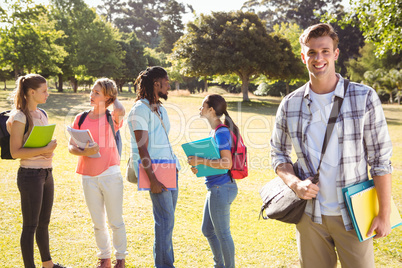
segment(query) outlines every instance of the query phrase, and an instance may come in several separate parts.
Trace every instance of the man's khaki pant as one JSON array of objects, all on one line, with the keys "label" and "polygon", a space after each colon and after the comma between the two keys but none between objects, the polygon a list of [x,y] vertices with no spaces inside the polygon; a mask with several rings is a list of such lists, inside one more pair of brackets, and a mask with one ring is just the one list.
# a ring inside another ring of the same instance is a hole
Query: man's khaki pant
[{"label": "man's khaki pant", "polygon": [[373,241],[369,239],[363,242],[359,242],[355,230],[346,231],[341,216],[322,216],[323,224],[313,223],[310,217],[304,214],[301,220],[296,226],[296,235],[299,253],[300,263],[302,268],[328,268],[337,267],[337,253],[341,264],[345,268],[375,268],[374,262]]}]

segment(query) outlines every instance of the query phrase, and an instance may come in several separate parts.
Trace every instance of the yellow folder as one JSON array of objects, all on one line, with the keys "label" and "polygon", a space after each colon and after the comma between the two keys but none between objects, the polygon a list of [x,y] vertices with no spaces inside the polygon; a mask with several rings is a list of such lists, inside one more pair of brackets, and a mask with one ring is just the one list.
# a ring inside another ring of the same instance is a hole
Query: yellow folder
[{"label": "yellow folder", "polygon": [[[375,187],[374,186],[365,190],[350,196],[353,209],[354,215],[359,231],[358,236],[361,237],[361,241],[368,239],[367,233],[371,226],[373,220],[378,214],[379,210],[379,206],[377,194]],[[402,224],[402,219],[399,213],[394,201],[391,196],[391,227],[394,228]],[[375,236],[375,231],[374,233],[371,237]]]}]

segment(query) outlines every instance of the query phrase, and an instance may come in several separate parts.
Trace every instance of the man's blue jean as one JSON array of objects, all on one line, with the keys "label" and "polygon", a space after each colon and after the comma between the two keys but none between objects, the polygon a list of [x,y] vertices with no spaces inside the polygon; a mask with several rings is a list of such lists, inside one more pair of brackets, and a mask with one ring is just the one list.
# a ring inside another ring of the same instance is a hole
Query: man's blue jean
[{"label": "man's blue jean", "polygon": [[153,207],[153,212],[155,224],[155,238],[153,251],[154,257],[155,267],[160,268],[170,267],[174,267],[174,256],[172,239],[174,224],[174,215],[178,197],[178,186],[176,190],[164,191],[158,194],[154,194],[150,192],[150,196],[152,201]]},{"label": "man's blue jean", "polygon": [[235,267],[235,248],[230,229],[230,206],[239,192],[235,181],[221,185],[212,186],[208,191],[205,204],[202,226],[202,231],[204,235],[208,240],[214,257],[215,267],[222,268],[231,268]]}]

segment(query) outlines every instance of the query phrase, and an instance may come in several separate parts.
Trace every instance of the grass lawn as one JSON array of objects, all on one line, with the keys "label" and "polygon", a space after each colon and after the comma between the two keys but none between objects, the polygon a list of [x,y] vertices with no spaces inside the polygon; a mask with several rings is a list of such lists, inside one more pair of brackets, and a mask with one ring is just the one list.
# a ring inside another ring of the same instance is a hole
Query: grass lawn
[{"label": "grass lawn", "polygon": [[[258,191],[268,181],[274,177],[274,173],[270,166],[269,149],[269,140],[279,99],[271,98],[252,98],[252,103],[241,103],[240,96],[228,95],[229,113],[240,128],[249,151],[249,177],[238,182],[239,193],[231,208],[231,228],[236,248],[236,267],[298,267],[298,260],[294,226],[271,220],[266,221],[258,219],[261,202]],[[41,106],[48,112],[50,123],[57,123],[55,134],[58,144],[53,162],[55,185],[55,199],[50,227],[51,253],[54,261],[73,267],[95,267],[97,251],[90,216],[84,201],[80,176],[75,173],[77,158],[68,153],[65,126],[71,123],[77,113],[88,108],[88,93],[52,93],[46,104]],[[188,141],[207,137],[209,130],[206,120],[199,119],[198,109],[203,99],[203,95],[183,96],[172,93],[165,105],[168,111],[172,127],[170,136],[174,149],[182,164],[182,169],[179,175],[179,193],[174,234],[175,263],[177,267],[213,267],[212,255],[207,241],[201,233],[201,221],[206,189],[203,179],[196,178],[187,165],[185,155],[180,145]],[[0,219],[0,259],[3,267],[23,267],[19,242],[22,224],[19,193],[16,183],[16,177],[19,161],[0,160],[0,182],[1,186],[0,199],[1,214]],[[125,181],[124,198],[124,216],[127,232],[129,254],[126,259],[127,267],[152,267],[153,221],[151,201],[148,193],[137,191],[136,186]],[[402,108],[394,105],[384,105],[394,148],[392,161],[394,166],[393,179],[393,195],[400,212],[402,210]],[[387,238],[375,241],[376,267],[402,267],[402,228],[396,228]],[[130,144],[128,128],[125,121],[122,131],[123,149],[121,171],[125,175],[126,163],[130,149]],[[0,112],[10,108],[10,104],[6,99],[11,91],[0,91]],[[133,94],[123,93],[120,97],[128,113],[134,101]],[[35,244],[35,261],[40,268],[40,256]]]}]

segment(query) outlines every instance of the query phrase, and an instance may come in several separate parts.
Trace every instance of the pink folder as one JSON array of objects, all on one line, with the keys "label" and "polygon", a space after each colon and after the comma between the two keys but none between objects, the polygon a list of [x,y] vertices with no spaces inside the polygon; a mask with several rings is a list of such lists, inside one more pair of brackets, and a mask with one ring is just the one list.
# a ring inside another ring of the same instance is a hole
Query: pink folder
[{"label": "pink folder", "polygon": [[[169,190],[177,190],[177,183],[176,164],[175,160],[152,160],[152,168],[157,179]],[[142,163],[139,163],[138,182],[138,190],[143,191],[150,190],[150,182]]]}]

